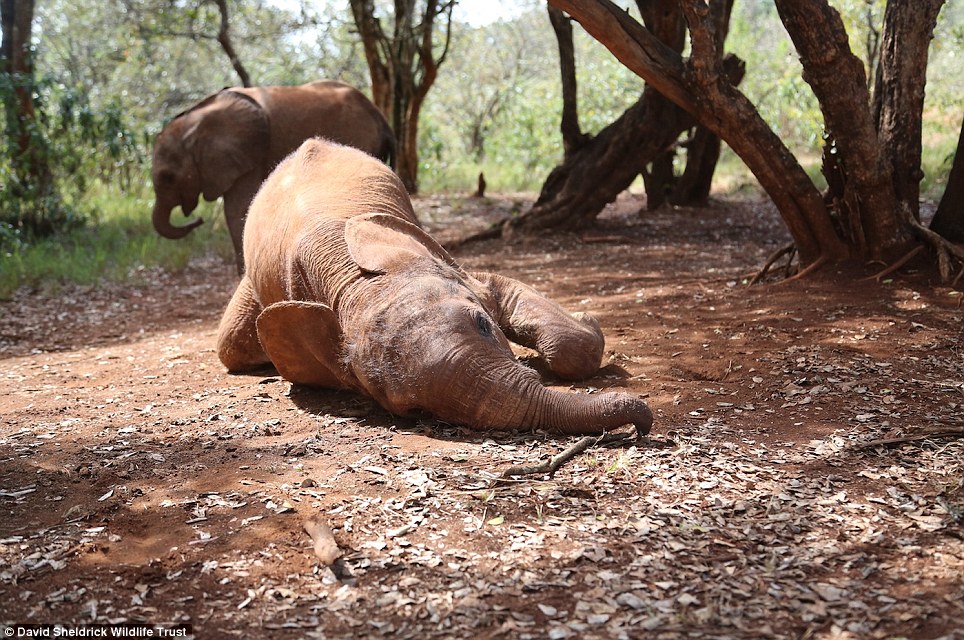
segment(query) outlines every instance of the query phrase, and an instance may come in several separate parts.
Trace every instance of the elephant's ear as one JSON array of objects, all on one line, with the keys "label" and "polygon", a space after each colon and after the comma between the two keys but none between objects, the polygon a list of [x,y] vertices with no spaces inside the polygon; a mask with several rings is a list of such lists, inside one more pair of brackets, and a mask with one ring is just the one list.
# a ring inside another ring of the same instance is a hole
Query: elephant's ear
[{"label": "elephant's ear", "polygon": [[378,213],[372,213],[350,219],[346,222],[345,231],[346,244],[353,259],[363,271],[380,274],[398,269],[418,258],[427,258],[439,260],[461,272],[461,268],[442,246],[418,226],[396,216]]},{"label": "elephant's ear", "polygon": [[221,196],[242,176],[257,168],[262,168],[268,153],[270,141],[269,123],[265,111],[251,97],[229,90],[223,90],[208,104],[199,110],[201,117],[191,133],[194,156],[201,174],[202,190],[205,199],[211,201]]},{"label": "elephant's ear", "polygon": [[336,315],[330,307],[321,303],[297,301],[287,301],[269,305],[258,317],[256,323],[259,340],[267,355],[282,377],[294,383],[331,388],[344,388],[338,373],[340,333]]}]

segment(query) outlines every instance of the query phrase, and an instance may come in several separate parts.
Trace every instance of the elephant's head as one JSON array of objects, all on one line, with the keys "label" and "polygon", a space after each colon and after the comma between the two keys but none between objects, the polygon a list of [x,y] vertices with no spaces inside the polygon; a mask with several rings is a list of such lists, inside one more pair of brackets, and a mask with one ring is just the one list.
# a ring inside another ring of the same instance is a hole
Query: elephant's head
[{"label": "elephant's head", "polygon": [[[624,393],[580,394],[547,389],[536,372],[515,359],[502,325],[515,337],[523,326],[537,326],[544,311],[549,327],[565,325],[565,349],[585,352],[562,367],[570,372],[588,376],[599,368],[603,347],[602,336],[594,320],[571,317],[564,310],[514,280],[499,278],[485,282],[463,271],[441,247],[418,227],[394,216],[371,214],[346,221],[345,239],[351,259],[365,275],[342,292],[337,313],[323,303],[283,302],[269,306],[258,319],[258,331],[263,347],[282,375],[292,381],[327,386],[339,375],[331,363],[338,363],[352,374],[352,383],[394,413],[405,414],[422,409],[443,420],[480,429],[547,429],[565,433],[598,432],[632,422],[641,434],[650,431],[652,412],[641,398]],[[525,322],[514,328],[512,315],[526,314]],[[571,363],[581,360],[590,364],[577,371]]]},{"label": "elephant's head", "polygon": [[192,214],[201,195],[210,202],[223,195],[242,176],[252,171],[263,171],[269,140],[268,121],[261,107],[247,96],[230,90],[224,90],[205,99],[197,105],[175,117],[161,132],[155,141],[152,166],[152,179],[156,197],[152,220],[157,233],[174,240],[182,237],[204,221],[198,219],[181,226],[173,225],[170,218],[173,209],[180,206],[185,216]]}]

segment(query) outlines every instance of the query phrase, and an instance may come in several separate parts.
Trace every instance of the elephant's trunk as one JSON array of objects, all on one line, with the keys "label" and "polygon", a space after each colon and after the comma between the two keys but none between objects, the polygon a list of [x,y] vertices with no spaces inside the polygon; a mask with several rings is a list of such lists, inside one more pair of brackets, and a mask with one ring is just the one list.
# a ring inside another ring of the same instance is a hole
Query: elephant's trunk
[{"label": "elephant's trunk", "polygon": [[500,372],[490,371],[476,381],[471,392],[447,397],[462,399],[452,408],[465,414],[451,415],[450,419],[477,429],[541,429],[562,434],[599,433],[632,423],[640,435],[648,433],[653,423],[652,412],[642,398],[631,394],[615,392],[594,394],[572,393],[545,388],[534,372],[525,371],[521,376],[516,367],[522,367],[514,362],[512,369]]},{"label": "elephant's trunk", "polygon": [[199,218],[181,226],[177,226],[171,223],[171,215],[174,207],[164,205],[158,201],[154,207],[152,217],[153,226],[160,235],[166,238],[176,240],[184,237],[199,225],[203,223],[203,219]]}]

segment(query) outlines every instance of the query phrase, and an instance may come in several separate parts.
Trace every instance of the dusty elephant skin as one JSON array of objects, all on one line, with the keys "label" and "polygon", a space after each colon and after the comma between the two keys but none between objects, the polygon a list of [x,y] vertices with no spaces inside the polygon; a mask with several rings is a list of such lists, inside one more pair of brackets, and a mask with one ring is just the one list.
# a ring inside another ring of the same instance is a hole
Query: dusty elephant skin
[{"label": "dusty elephant skin", "polygon": [[447,252],[419,227],[409,199],[399,179],[384,165],[355,149],[310,139],[275,170],[252,203],[244,235],[246,271],[220,322],[217,356],[229,370],[239,372],[273,363],[283,377],[298,384],[359,391],[397,415],[425,410],[440,419],[478,429],[545,429],[563,433],[595,433],[632,423],[641,434],[651,429],[652,413],[642,398],[624,393],[577,394],[546,389],[536,372],[515,360],[508,340],[537,350],[555,376],[574,380],[597,372],[605,343],[598,324],[590,315],[569,313],[522,283],[495,274],[464,272]]},{"label": "dusty elephant skin", "polygon": [[209,202],[223,196],[226,221],[234,246],[239,274],[243,270],[241,241],[246,212],[259,186],[276,165],[308,138],[322,137],[359,149],[391,164],[394,160],[395,138],[386,120],[366,96],[348,85],[334,81],[323,80],[299,86],[278,86],[224,89],[208,97],[173,119],[156,138],[153,153],[152,176],[156,199],[152,219],[157,233],[171,239],[180,239],[204,221],[198,219],[181,226],[175,226],[170,219],[174,208],[180,206],[185,216],[193,212],[201,195]]}]

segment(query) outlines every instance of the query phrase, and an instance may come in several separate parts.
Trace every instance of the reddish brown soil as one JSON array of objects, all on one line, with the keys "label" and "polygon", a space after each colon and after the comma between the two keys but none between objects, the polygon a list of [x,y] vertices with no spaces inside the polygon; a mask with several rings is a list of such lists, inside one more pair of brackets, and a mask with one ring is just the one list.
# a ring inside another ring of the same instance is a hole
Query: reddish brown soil
[{"label": "reddish brown soil", "polygon": [[[270,371],[254,376],[227,375],[212,352],[217,322],[236,282],[231,264],[199,260],[183,273],[153,273],[141,284],[106,285],[45,295],[23,291],[0,308],[0,622],[192,624],[196,637],[587,638],[652,637],[963,638],[964,382],[961,296],[917,266],[878,282],[861,273],[826,272],[802,281],[745,286],[746,281],[786,239],[772,206],[756,201],[719,202],[704,210],[666,210],[637,216],[639,203],[629,196],[610,208],[591,232],[473,243],[454,252],[464,266],[518,277],[571,309],[594,313],[608,335],[604,367],[573,391],[620,388],[648,396],[657,418],[651,438],[631,445],[591,448],[554,474],[501,483],[498,476],[508,465],[543,461],[574,442],[544,434],[474,433],[421,418],[397,418],[355,395],[292,387]],[[447,242],[525,205],[524,200],[421,200],[416,205],[428,228]],[[302,524],[310,517],[328,522],[344,555],[332,567],[318,564]]]}]

